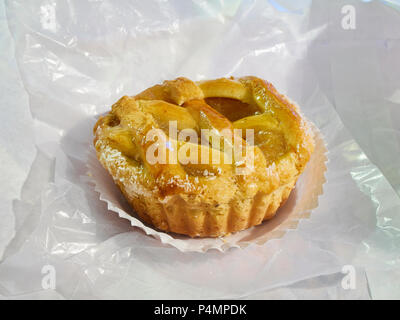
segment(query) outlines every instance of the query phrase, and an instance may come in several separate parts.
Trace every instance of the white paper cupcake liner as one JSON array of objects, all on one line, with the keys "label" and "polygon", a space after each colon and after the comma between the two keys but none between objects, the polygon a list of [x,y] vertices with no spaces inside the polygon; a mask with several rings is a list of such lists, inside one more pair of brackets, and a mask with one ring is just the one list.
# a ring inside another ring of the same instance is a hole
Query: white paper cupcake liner
[{"label": "white paper cupcake liner", "polygon": [[88,157],[88,171],[89,179],[93,184],[95,189],[99,194],[100,200],[106,202],[109,210],[115,212],[122,218],[129,220],[132,226],[140,228],[147,234],[184,252],[205,252],[210,249],[216,249],[220,251],[225,251],[233,246],[243,248],[252,243],[261,245],[272,239],[282,238],[288,230],[297,228],[299,221],[310,217],[311,211],[318,206],[318,198],[323,192],[323,185],[325,181],[325,176],[327,156],[327,149],[321,133],[315,126],[311,123],[315,141],[315,149],[304,171],[300,177],[285,204],[281,207],[273,218],[257,226],[220,238],[193,238],[157,230],[143,223],[127,202],[109,174],[98,161],[94,148],[92,147]]}]

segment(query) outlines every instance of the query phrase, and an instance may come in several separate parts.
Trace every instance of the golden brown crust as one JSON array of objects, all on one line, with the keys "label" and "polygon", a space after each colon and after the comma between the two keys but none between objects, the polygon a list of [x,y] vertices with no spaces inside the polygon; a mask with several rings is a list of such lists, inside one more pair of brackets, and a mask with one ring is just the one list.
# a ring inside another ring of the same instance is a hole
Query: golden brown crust
[{"label": "golden brown crust", "polygon": [[[220,236],[256,225],[273,216],[281,204],[289,195],[309,159],[314,147],[313,137],[309,125],[300,114],[299,109],[269,83],[256,77],[243,77],[195,82],[183,77],[154,86],[133,97],[124,96],[112,106],[111,112],[98,120],[94,128],[96,153],[101,163],[109,172],[134,209],[144,221],[162,230],[184,234],[194,237]],[[176,128],[179,133],[189,129],[201,135],[203,129],[211,129],[221,134],[223,145],[232,144],[233,149],[241,148],[247,152],[243,160],[224,163],[225,152],[222,147],[207,146],[197,141],[186,142],[167,135],[170,121],[176,121]],[[208,164],[183,163],[170,160],[170,150],[184,151],[189,147],[198,148],[197,158],[205,151],[221,160],[214,164],[210,158]],[[148,139],[148,134],[156,129],[163,141],[168,141],[169,147],[165,149],[167,162],[163,164],[150,162],[147,156],[155,142]],[[238,136],[236,129],[253,129],[255,146],[248,143],[245,138]],[[228,137],[238,139],[240,145],[234,145]],[[253,151],[253,159],[247,157],[248,151]],[[246,174],[237,174],[239,168]]]}]

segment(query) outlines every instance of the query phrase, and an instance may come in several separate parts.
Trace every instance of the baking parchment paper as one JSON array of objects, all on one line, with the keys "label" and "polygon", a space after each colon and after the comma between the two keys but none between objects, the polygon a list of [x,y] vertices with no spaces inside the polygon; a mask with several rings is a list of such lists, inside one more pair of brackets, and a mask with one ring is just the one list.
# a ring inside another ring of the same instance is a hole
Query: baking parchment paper
[{"label": "baking parchment paper", "polygon": [[[326,41],[327,21],[310,21],[306,6],[284,12],[267,1],[190,2],[170,1],[40,1],[33,3],[15,0],[7,2],[8,22],[16,44],[16,55],[24,85],[29,95],[31,112],[34,118],[35,139],[38,150],[20,200],[15,201],[16,236],[7,248],[0,267],[0,294],[4,296],[22,296],[28,293],[43,291],[43,266],[50,265],[57,270],[55,296],[66,298],[236,298],[251,297],[271,289],[322,277],[324,281],[332,275],[339,275],[344,265],[352,265],[359,271],[357,291],[361,297],[369,297],[368,275],[375,272],[399,272],[399,198],[378,169],[368,159],[346,130],[323,91],[313,69],[308,49],[313,44]],[[288,232],[282,239],[272,240],[264,245],[251,245],[244,249],[232,249],[227,252],[184,253],[167,246],[137,230],[132,230],[129,223],[110,213],[84,178],[88,144],[92,138],[93,117],[105,111],[123,94],[132,94],[162,80],[182,76],[197,80],[233,75],[238,76],[250,74],[268,79],[281,91],[297,102],[306,116],[314,122],[326,138],[329,152],[329,161],[324,192],[310,218],[301,222],[296,230]],[[342,297],[344,292],[337,292],[333,297]]]}]

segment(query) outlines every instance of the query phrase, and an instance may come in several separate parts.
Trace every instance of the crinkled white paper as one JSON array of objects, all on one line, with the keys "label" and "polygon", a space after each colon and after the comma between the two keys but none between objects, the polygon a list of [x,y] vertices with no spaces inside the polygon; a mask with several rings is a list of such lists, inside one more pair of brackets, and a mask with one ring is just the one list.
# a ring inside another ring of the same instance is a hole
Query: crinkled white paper
[{"label": "crinkled white paper", "polygon": [[[20,198],[14,202],[16,235],[7,248],[0,266],[0,295],[7,297],[43,296],[43,267],[51,265],[56,271],[56,287],[47,296],[70,298],[225,298],[268,297],[272,289],[287,287],[286,297],[327,297],[331,298],[356,297],[367,298],[383,290],[384,283],[370,280],[380,274],[391,275],[385,283],[394,297],[399,290],[394,281],[399,269],[400,200],[380,171],[371,163],[344,127],[333,106],[338,88],[329,67],[322,78],[320,65],[326,66],[324,54],[347,44],[339,38],[330,38],[332,22],[321,18],[324,11],[318,2],[300,1],[285,11],[273,4],[282,1],[226,1],[219,3],[200,1],[67,1],[45,0],[32,2],[12,0],[6,2],[9,26],[16,44],[16,56],[23,83],[28,94],[38,152]],[[93,138],[92,129],[96,116],[105,111],[123,94],[130,95],[161,81],[183,76],[196,80],[230,76],[255,75],[274,83],[278,90],[297,102],[306,116],[317,126],[326,140],[329,156],[323,193],[309,219],[301,220],[296,229],[260,245],[251,243],[245,248],[232,248],[223,252],[211,249],[205,253],[182,252],[147,235],[138,228],[132,229],[130,222],[109,211],[86,176],[88,148]],[[357,288],[350,293],[341,286],[343,265],[356,268]],[[333,66],[338,66],[336,56],[332,56]],[[346,41],[353,41],[349,32]]]}]

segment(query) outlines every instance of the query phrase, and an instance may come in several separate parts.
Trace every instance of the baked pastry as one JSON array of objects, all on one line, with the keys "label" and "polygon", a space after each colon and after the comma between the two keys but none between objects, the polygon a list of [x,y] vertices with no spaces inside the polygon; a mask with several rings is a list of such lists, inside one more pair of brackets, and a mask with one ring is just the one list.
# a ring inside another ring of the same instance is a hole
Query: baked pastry
[{"label": "baked pastry", "polygon": [[94,128],[94,143],[98,159],[110,174],[130,204],[142,220],[161,230],[197,237],[217,237],[248,228],[273,217],[280,206],[288,197],[314,149],[313,134],[307,121],[301,116],[298,107],[277,91],[272,84],[256,77],[228,78],[195,82],[181,77],[152,87],[132,97],[125,96],[112,106],[112,111],[99,119]]}]

